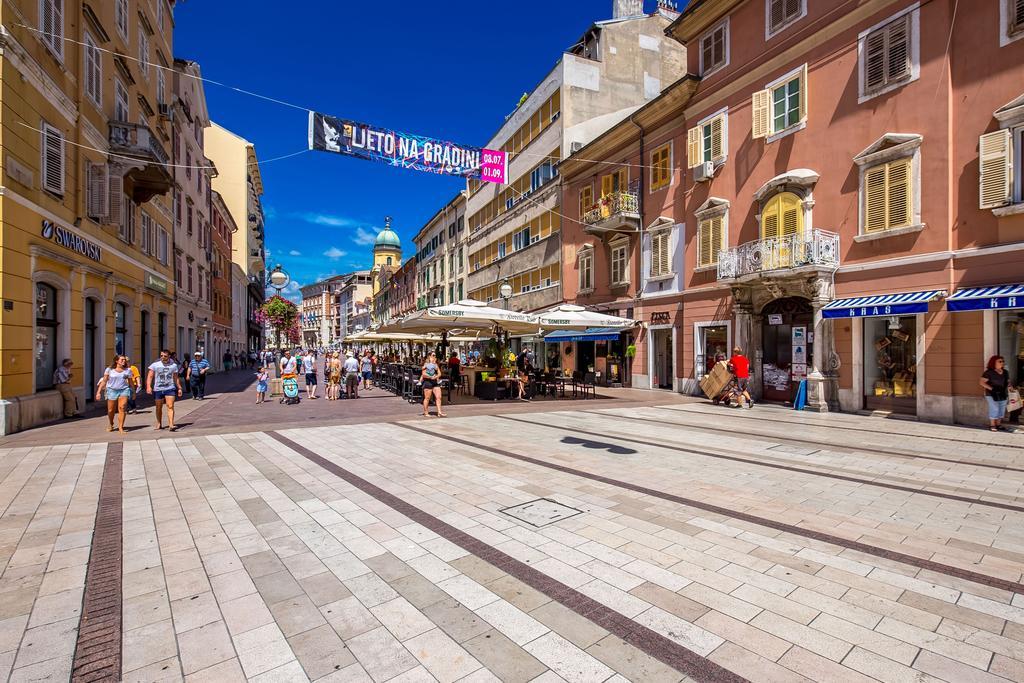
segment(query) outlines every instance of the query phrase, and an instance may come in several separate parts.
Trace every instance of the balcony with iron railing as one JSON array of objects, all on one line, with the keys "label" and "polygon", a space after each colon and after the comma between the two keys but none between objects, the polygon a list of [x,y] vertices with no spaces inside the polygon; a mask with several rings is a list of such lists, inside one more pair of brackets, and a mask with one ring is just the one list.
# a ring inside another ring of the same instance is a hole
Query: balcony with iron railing
[{"label": "balcony with iron railing", "polygon": [[784,274],[799,269],[822,270],[833,270],[840,265],[839,246],[839,234],[816,229],[778,237],[760,239],[732,248],[721,250],[718,255],[718,280],[731,280],[762,276],[766,274]]},{"label": "balcony with iron railing", "polygon": [[640,226],[639,199],[637,192],[616,192],[605,196],[584,211],[582,223],[584,227],[584,231],[591,234],[598,234],[610,231],[622,231],[629,232],[638,231]]},{"label": "balcony with iron railing", "polygon": [[133,165],[131,160],[125,159],[123,164],[129,167],[124,173],[124,177],[131,181],[132,199],[138,203],[144,203],[156,195],[166,194],[173,185],[173,178],[168,165],[170,160],[169,155],[152,130],[145,124],[120,121],[109,121],[109,135],[110,151],[123,159],[127,157],[138,161],[138,165]]}]

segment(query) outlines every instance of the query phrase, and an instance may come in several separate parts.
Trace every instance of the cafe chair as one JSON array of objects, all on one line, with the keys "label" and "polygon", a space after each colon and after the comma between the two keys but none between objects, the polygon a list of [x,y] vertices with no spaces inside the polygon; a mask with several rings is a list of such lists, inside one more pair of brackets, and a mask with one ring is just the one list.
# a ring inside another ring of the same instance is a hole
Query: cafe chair
[{"label": "cafe chair", "polygon": [[596,397],[596,374],[592,372],[585,372],[579,380],[574,379],[573,392],[575,398],[577,391],[581,392],[584,399],[590,396]]}]

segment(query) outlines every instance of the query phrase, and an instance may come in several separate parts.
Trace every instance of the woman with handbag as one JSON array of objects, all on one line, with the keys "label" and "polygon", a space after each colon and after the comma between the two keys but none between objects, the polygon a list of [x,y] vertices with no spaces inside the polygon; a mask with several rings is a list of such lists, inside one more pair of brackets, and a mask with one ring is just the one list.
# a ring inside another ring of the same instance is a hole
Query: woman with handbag
[{"label": "woman with handbag", "polygon": [[1011,387],[1008,373],[1005,367],[1005,360],[1002,356],[996,355],[989,359],[987,367],[980,380],[980,384],[985,390],[985,396],[988,407],[989,429],[994,432],[999,431],[1010,431],[1000,425],[1006,412],[1008,398]]}]

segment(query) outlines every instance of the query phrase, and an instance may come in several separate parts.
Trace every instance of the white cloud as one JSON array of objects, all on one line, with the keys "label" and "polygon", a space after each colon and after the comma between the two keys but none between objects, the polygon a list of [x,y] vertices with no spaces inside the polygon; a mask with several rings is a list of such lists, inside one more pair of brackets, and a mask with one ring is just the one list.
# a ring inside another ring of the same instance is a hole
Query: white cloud
[{"label": "white cloud", "polygon": [[288,255],[296,257],[301,256],[301,252],[300,252],[296,250],[290,250]]},{"label": "white cloud", "polygon": [[356,230],[356,234],[352,240],[356,245],[365,246],[373,245],[376,239],[377,234],[360,226]]},{"label": "white cloud", "polygon": [[348,253],[335,247],[333,246],[322,254],[332,260],[337,260],[345,256]]},{"label": "white cloud", "polygon": [[361,222],[342,216],[311,212],[300,212],[293,215],[297,218],[309,223],[326,226],[337,227],[353,227],[359,225]]}]

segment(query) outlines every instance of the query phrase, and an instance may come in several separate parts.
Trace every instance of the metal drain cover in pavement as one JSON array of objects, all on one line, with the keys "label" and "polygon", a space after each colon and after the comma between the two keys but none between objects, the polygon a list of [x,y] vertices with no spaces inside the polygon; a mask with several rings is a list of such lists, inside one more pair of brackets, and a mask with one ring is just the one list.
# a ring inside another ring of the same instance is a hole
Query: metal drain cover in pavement
[{"label": "metal drain cover in pavement", "polygon": [[542,527],[583,513],[583,511],[562,504],[550,499],[541,498],[535,500],[499,510],[508,515],[536,527]]}]

